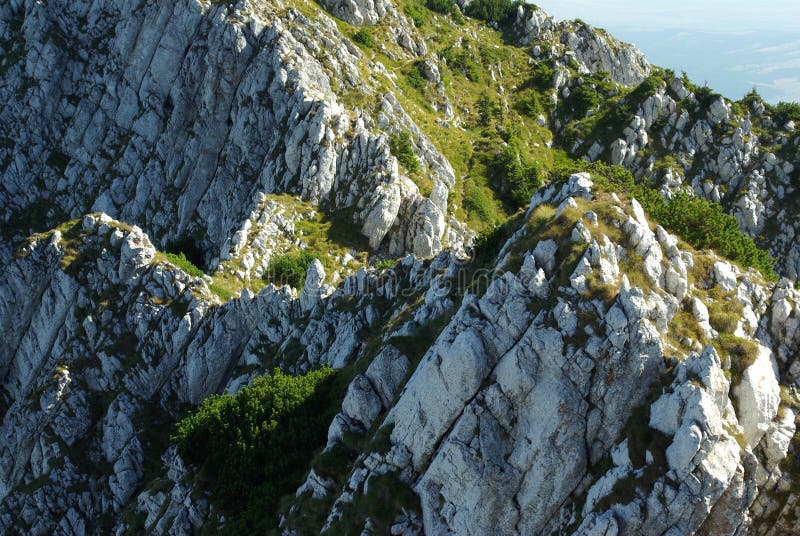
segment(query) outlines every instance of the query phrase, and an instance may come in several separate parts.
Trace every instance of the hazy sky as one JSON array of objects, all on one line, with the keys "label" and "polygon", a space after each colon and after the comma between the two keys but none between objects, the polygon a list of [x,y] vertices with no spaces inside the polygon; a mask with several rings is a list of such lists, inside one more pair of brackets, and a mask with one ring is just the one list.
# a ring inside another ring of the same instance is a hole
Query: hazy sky
[{"label": "hazy sky", "polygon": [[636,3],[611,0],[536,0],[535,3],[559,19],[580,18],[588,23],[608,30],[622,40],[632,42],[641,48],[652,63],[679,71],[685,70],[696,83],[705,83],[730,98],[738,98],[755,86],[768,101],[789,100],[800,101],[800,0],[774,0],[767,2],[732,0],[649,0]]},{"label": "hazy sky", "polygon": [[800,24],[800,3],[796,0],[771,0],[767,2],[751,0],[693,0],[650,0],[638,2],[606,0],[541,0],[534,2],[558,18],[581,18],[587,22],[610,29],[616,27],[639,30],[669,28],[732,32],[755,30],[774,31],[797,31]]}]

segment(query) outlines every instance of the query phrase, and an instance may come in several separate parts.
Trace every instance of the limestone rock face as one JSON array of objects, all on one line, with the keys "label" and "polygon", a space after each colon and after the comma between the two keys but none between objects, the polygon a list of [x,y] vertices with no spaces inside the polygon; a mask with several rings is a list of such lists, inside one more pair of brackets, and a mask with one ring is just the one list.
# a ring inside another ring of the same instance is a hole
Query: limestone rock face
[{"label": "limestone rock face", "polygon": [[537,7],[519,6],[515,15],[516,19],[513,25],[519,45],[529,45],[537,41],[553,42],[564,48],[585,72],[593,72],[608,71],[613,80],[623,85],[635,85],[642,81],[650,72],[651,66],[639,49],[632,45],[621,42],[608,34],[599,32],[592,27],[577,21],[573,22],[567,21],[557,22],[543,10]]},{"label": "limestone rock face", "polygon": [[[605,125],[607,141],[577,139],[572,147],[567,148],[573,156],[623,166],[637,178],[650,177],[666,199],[680,193],[702,197],[721,204],[737,219],[740,228],[776,259],[777,272],[795,280],[800,273],[800,247],[797,240],[800,230],[791,208],[797,190],[800,161],[797,150],[800,138],[797,132],[784,129],[764,113],[764,103],[754,102],[749,109],[738,108],[725,98],[711,95],[706,100],[699,90],[696,95],[682,78],[667,79],[657,74],[642,87],[634,102],[627,101],[628,111],[612,125]],[[526,20],[532,38],[545,41],[552,50],[549,59],[555,62],[552,89],[558,93],[554,102],[556,106],[586,80],[565,67],[572,59],[580,64],[582,55],[578,52],[561,52],[554,42],[566,42],[562,28],[572,28],[572,43],[596,43],[605,39],[601,32],[586,41],[580,35],[592,35],[588,28],[574,23],[556,23],[540,11],[521,8],[517,17],[517,32],[524,36]],[[641,79],[625,82],[630,73],[620,74],[605,61],[598,61],[597,68],[581,64],[578,74],[595,72],[599,69],[610,72],[612,80],[623,83],[639,83]],[[573,128],[586,117],[577,117],[571,122],[553,117],[551,123],[556,131]],[[613,47],[620,65],[635,73],[636,60],[623,61],[627,48]],[[589,47],[603,58],[602,47]],[[617,91],[611,91],[604,97],[613,97]]]},{"label": "limestone rock face", "polygon": [[393,10],[393,5],[385,0],[379,0],[376,2],[372,0],[342,0],[340,1],[328,1],[324,2],[325,7],[335,16],[352,24],[357,26],[368,25],[372,25],[378,22],[389,10]]},{"label": "limestone rock face", "polygon": [[[630,192],[605,192],[598,177],[580,172],[534,191],[527,210],[497,231],[504,241],[491,259],[466,259],[475,233],[460,218],[469,186],[444,156],[474,111],[452,92],[448,61],[427,47],[409,13],[389,0],[325,0],[322,5],[260,0],[155,2],[11,0],[0,5],[0,334],[0,532],[35,534],[195,534],[224,526],[226,520],[195,466],[185,464],[170,437],[176,422],[212,394],[234,393],[276,368],[298,375],[327,365],[337,370],[327,435],[274,512],[280,533],[443,534],[792,534],[800,511],[800,446],[796,437],[800,379],[800,249],[794,207],[799,167],[795,124],[775,125],[763,103],[736,104],[653,70],[637,49],[581,22],[557,22],[537,7],[518,6],[504,36],[531,52],[515,69],[551,69],[543,81],[556,114],[535,110],[526,128],[551,130],[556,144],[568,126],[561,105],[588,82],[597,86],[628,115],[597,139],[573,139],[572,156],[624,166],[639,180],[656,181],[664,198],[685,193],[721,202],[746,232],[771,249],[785,278],[774,283],[711,252],[694,250],[651,219]],[[269,283],[274,258],[303,251],[315,255],[300,289]],[[438,116],[404,95],[413,65]],[[504,104],[513,88],[502,63],[484,66]],[[212,276],[200,273],[163,251],[190,253]],[[486,30],[471,22],[455,29],[462,45]],[[397,139],[405,140],[417,164],[398,156]],[[355,37],[357,30],[380,38],[374,48]],[[578,119],[592,123],[603,118],[592,108]],[[438,13],[427,24],[456,24]]]},{"label": "limestone rock face", "polygon": [[770,350],[763,346],[759,346],[757,356],[754,362],[744,370],[740,384],[736,388],[737,414],[744,430],[744,434],[749,444],[756,446],[770,426],[777,413],[780,400],[780,391],[776,371],[776,366]]},{"label": "limestone rock face", "polygon": [[314,259],[308,269],[304,286],[300,295],[300,304],[303,311],[307,313],[312,311],[318,304],[323,296],[332,291],[324,283],[325,277],[325,273],[323,265],[318,259]]},{"label": "limestone rock face", "polygon": [[[27,29],[12,36],[23,55],[6,73],[10,83],[1,90],[3,125],[16,132],[14,158],[0,180],[0,211],[16,221],[38,206],[48,205],[43,218],[49,225],[94,210],[143,227],[158,245],[190,242],[202,252],[204,263],[214,268],[247,233],[241,226],[264,193],[291,192],[331,210],[348,209],[375,249],[392,244],[392,254],[434,255],[442,249],[441,239],[447,228],[444,205],[436,212],[411,181],[401,174],[382,131],[390,126],[412,131],[422,167],[447,190],[454,186],[454,171],[395,101],[383,107],[378,121],[360,109],[348,110],[337,96],[348,91],[367,94],[376,92],[358,72],[362,55],[325,14],[313,19],[270,2],[212,3],[184,0],[172,6],[148,4],[139,8],[126,2],[12,2],[0,7],[0,20],[22,25]],[[372,24],[388,12],[414,55],[425,53],[424,46],[410,37],[406,21],[389,2],[338,3],[332,12],[356,24]],[[63,36],[64,46],[55,47],[45,37],[55,32]],[[20,240],[30,229],[20,227]]]},{"label": "limestone rock face", "polygon": [[[721,357],[714,345],[687,340],[675,345],[677,323],[694,322],[698,331],[707,328],[706,342],[720,335],[709,326],[710,310],[697,296],[711,288],[720,296],[728,292],[730,265],[720,260],[701,289],[686,282],[695,253],[680,250],[677,239],[659,226],[655,232],[638,202],[623,203],[609,195],[614,208],[599,214],[590,210],[560,233],[561,239],[531,240],[522,232],[513,235],[497,257],[506,260],[519,240],[527,244],[515,271],[500,272],[480,297],[469,293],[423,356],[396,401],[378,412],[372,386],[357,376],[329,433],[328,449],[342,440],[343,429],[357,434],[365,417],[391,432],[389,448],[356,463],[350,481],[335,494],[327,525],[334,527],[344,507],[360,494],[367,494],[370,481],[388,473],[395,473],[418,494],[424,530],[436,534],[531,534],[572,531],[577,534],[688,534],[707,529],[729,533],[755,526],[766,508],[755,501],[759,489],[790,477],[774,464],[787,453],[787,434],[794,430],[794,412],[781,405],[775,361],[767,346],[751,337],[759,321],[741,333],[742,343],[757,349],[734,388],[727,376],[733,354]],[[532,198],[529,216],[542,207],[571,207],[570,215],[595,202],[591,177],[576,174],[561,187],[546,187]],[[551,289],[556,299],[531,284],[537,277],[551,283],[564,268],[559,252],[564,243],[582,244],[585,252],[569,278],[570,286]],[[766,287],[739,286],[743,314],[768,318]],[[631,254],[642,260],[635,278],[643,287],[630,284],[635,275],[625,261]],[[609,285],[613,294],[602,299],[592,296],[599,285]],[[694,315],[677,317],[683,299]],[[776,308],[779,319],[787,318],[787,305]],[[614,243],[601,229],[616,229]],[[597,474],[591,468],[600,464],[608,468]],[[382,352],[374,363],[387,359]],[[769,508],[779,507],[763,498]]]},{"label": "limestone rock face", "polygon": [[[272,370],[264,358],[272,355],[274,364],[296,373],[326,364],[340,369],[355,360],[371,325],[389,320],[401,291],[421,293],[440,286],[436,278],[453,278],[459,259],[444,253],[425,264],[410,257],[395,266],[391,279],[363,270],[346,278],[335,288],[324,285],[324,270],[319,262],[313,262],[299,297],[288,287],[268,286],[257,294],[247,291],[224,304],[210,292],[204,279],[191,277],[162,259],[143,230],[123,224],[103,214],[93,214],[33,238],[0,273],[0,331],[7,341],[0,351],[4,419],[1,428],[5,440],[0,451],[0,526],[4,532],[23,525],[33,533],[99,531],[95,519],[105,516],[124,531],[123,512],[141,512],[147,528],[159,534],[195,532],[214,515],[187,478],[194,469],[185,467],[173,447],[152,453],[152,438],[162,435],[165,441],[185,404],[195,405],[214,392],[235,391],[258,375]],[[411,365],[409,359],[395,348],[386,345],[349,390],[342,409],[349,429],[364,431],[393,402]],[[431,299],[417,311],[421,322],[434,321],[452,306],[449,293],[431,293]],[[309,476],[309,489],[319,497],[332,485],[324,476]],[[153,482],[148,480],[147,467],[161,467]],[[350,310],[338,307],[344,300],[361,304]]]}]

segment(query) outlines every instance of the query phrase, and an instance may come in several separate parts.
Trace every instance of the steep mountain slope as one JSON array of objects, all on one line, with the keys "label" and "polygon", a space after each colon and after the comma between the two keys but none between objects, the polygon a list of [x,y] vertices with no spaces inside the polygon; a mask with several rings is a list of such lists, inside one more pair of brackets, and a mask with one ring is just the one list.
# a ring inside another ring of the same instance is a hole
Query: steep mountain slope
[{"label": "steep mountain slope", "polygon": [[[260,192],[291,191],[332,211],[350,209],[349,223],[359,226],[375,248],[386,238],[387,250],[396,256],[410,250],[423,257],[439,252],[444,232],[448,189],[454,185],[454,172],[389,95],[379,99],[380,117],[342,106],[336,94],[376,94],[376,87],[361,75],[362,55],[325,16],[311,20],[297,11],[266,3],[206,6],[193,1],[175,4],[83,3],[4,5],[5,46],[19,56],[18,62],[5,66],[3,123],[17,136],[4,138],[4,178],[0,200],[10,226],[39,225],[94,210],[144,225],[162,243],[190,244],[203,264],[213,268],[230,253],[230,238],[254,208]],[[413,130],[423,169],[433,185],[433,193],[423,197],[414,183],[400,173],[391,159],[388,139],[368,126],[378,121],[389,134],[401,128]]]},{"label": "steep mountain slope", "polygon": [[[799,168],[793,106],[769,107],[755,95],[735,104],[649,63],[636,48],[580,21],[556,22],[537,7],[498,2],[215,2],[19,1],[0,5],[0,212],[3,216],[0,287],[0,405],[4,442],[0,451],[0,525],[5,533],[191,533],[197,531],[350,534],[687,534],[790,534],[800,495],[800,452],[795,434],[800,376],[800,294],[795,288],[800,259],[794,210]],[[697,214],[668,215],[676,206],[705,211],[711,240],[699,240],[686,228]],[[326,378],[299,395],[275,368],[302,379],[312,370]],[[735,226],[775,256],[777,274]],[[662,199],[708,198],[712,204],[666,203]],[[292,451],[291,459],[264,449],[273,444]],[[714,202],[736,218],[725,221]]]},{"label": "steep mountain slope", "polygon": [[[608,79],[615,80],[613,63],[604,60],[602,67],[609,75],[590,74],[583,63],[561,64],[549,59],[535,67],[541,89],[552,92],[555,106],[550,108],[551,120],[560,143],[571,154],[592,161],[600,160],[629,168],[637,178],[661,188],[665,195],[684,190],[720,203],[738,219],[743,230],[771,252],[778,261],[779,271],[796,280],[800,271],[800,252],[796,238],[798,230],[792,207],[800,185],[800,136],[796,130],[796,122],[800,121],[800,109],[795,105],[769,106],[754,92],[739,102],[731,102],[707,88],[694,85],[685,77],[677,77],[670,71],[654,71],[634,90],[622,90]],[[552,41],[553,21],[538,9],[529,14],[520,11],[515,25],[523,29],[524,42],[545,38]]]},{"label": "steep mountain slope", "polygon": [[[535,197],[522,228],[503,246],[498,277],[482,296],[468,295],[426,354],[380,425],[391,429],[388,452],[362,453],[342,492],[330,488],[336,500],[326,523],[332,528],[360,494],[369,496],[382,475],[395,472],[417,492],[424,526],[430,533],[648,533],[691,533],[701,529],[713,534],[766,528],[760,521],[784,506],[786,496],[773,496],[775,488],[794,489],[792,472],[780,467],[794,432],[795,412],[790,394],[781,392],[777,371],[792,363],[797,353],[797,293],[784,283],[769,290],[752,271],[745,276],[714,256],[682,249],[674,236],[650,224],[636,202],[620,202],[616,196],[592,192],[589,176],[575,175],[562,189],[551,187]],[[371,425],[382,412],[371,386],[352,383],[342,408],[344,421]]]}]

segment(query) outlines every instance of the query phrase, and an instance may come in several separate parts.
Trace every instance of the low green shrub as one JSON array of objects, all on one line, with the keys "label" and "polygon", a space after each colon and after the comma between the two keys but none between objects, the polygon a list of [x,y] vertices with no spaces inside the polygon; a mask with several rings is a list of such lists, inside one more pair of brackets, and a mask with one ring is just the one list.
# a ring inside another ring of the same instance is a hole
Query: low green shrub
[{"label": "low green shrub", "polygon": [[601,97],[597,91],[589,84],[583,84],[572,89],[569,96],[564,103],[565,108],[570,111],[570,114],[575,117],[584,117],[588,111],[596,109],[601,104]]},{"label": "low green shrub", "polygon": [[314,450],[324,445],[328,423],[332,417],[328,391],[333,383],[334,371],[328,367],[299,376],[287,375],[276,369],[271,376],[260,377],[234,395],[212,395],[203,401],[195,411],[177,423],[172,439],[184,461],[199,467],[203,482],[211,493],[212,501],[225,515],[224,533],[235,534],[254,532],[265,533],[276,524],[275,514],[281,496],[294,490],[300,484]]},{"label": "low green shrub", "polygon": [[373,35],[371,30],[367,27],[363,27],[353,34],[353,40],[357,43],[367,48],[374,48],[377,43]]},{"label": "low green shrub", "polygon": [[391,152],[397,159],[400,164],[410,173],[415,173],[419,168],[419,161],[414,151],[414,147],[411,139],[411,135],[405,131],[392,135],[389,140]]},{"label": "low green shrub", "polygon": [[439,55],[453,71],[462,73],[469,81],[478,82],[481,80],[482,66],[477,62],[473,53],[462,47],[458,47],[448,46],[440,51]]},{"label": "low green shrub", "polygon": [[492,163],[496,173],[496,178],[501,182],[501,190],[509,202],[515,206],[524,206],[528,204],[532,195],[542,185],[542,172],[541,167],[536,161],[530,161],[526,158],[522,140],[515,136],[511,136],[506,145],[497,155]]},{"label": "low green shrub", "polygon": [[493,120],[501,118],[501,109],[497,102],[485,92],[479,96],[476,102],[476,107],[479,118],[479,126],[486,127],[490,126]]},{"label": "low green shrub", "polygon": [[425,87],[427,83],[426,80],[417,66],[407,73],[407,79],[409,83],[413,88],[417,89],[421,89]]},{"label": "low green shrub", "polygon": [[453,0],[427,0],[426,5],[430,10],[443,14],[450,14],[456,5]]},{"label": "low green shrub", "polygon": [[299,252],[299,253],[274,256],[270,263],[268,273],[265,278],[279,285],[287,284],[296,288],[301,288],[304,284],[307,271],[315,257],[307,252]]},{"label": "low green shrub", "polygon": [[506,20],[518,6],[524,3],[517,0],[473,0],[466,8],[466,14],[471,17],[490,22],[500,23]]},{"label": "low green shrub", "polygon": [[555,72],[551,61],[544,60],[536,63],[533,67],[530,82],[530,84],[541,92],[545,92],[552,89]]},{"label": "low green shrub", "polygon": [[449,15],[458,25],[462,25],[466,22],[460,9],[456,3],[452,0],[427,0],[426,7],[431,10],[442,14]]},{"label": "low green shrub", "polygon": [[659,191],[645,184],[637,183],[629,171],[619,166],[607,165],[600,162],[590,163],[572,160],[559,162],[553,168],[558,180],[563,179],[577,171],[591,172],[596,186],[607,191],[625,193],[630,197],[637,199],[650,217],[697,249],[711,249],[746,268],[756,268],[768,281],[776,281],[778,277],[774,270],[775,261],[767,251],[758,248],[754,241],[740,230],[736,218],[724,212],[720,204],[681,192],[665,201]]},{"label": "low green shrub", "polygon": [[423,26],[427,21],[427,15],[424,10],[421,6],[415,3],[410,3],[405,6],[404,11],[411,19],[415,27],[419,28]]},{"label": "low green shrub", "polygon": [[785,124],[791,120],[798,124],[800,128],[800,103],[794,102],[780,102],[769,110],[779,128],[782,128]]}]

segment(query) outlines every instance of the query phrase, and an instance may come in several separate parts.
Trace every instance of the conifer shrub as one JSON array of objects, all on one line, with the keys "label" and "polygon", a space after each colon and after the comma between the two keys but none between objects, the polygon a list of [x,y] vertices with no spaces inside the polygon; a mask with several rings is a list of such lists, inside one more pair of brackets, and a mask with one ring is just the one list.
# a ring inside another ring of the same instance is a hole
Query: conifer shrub
[{"label": "conifer shrub", "polygon": [[265,533],[276,525],[275,513],[281,496],[294,490],[300,484],[314,450],[325,444],[327,427],[336,408],[331,408],[330,391],[333,385],[334,371],[328,367],[299,376],[286,375],[276,368],[272,375],[259,377],[235,394],[212,395],[204,400],[196,410],[177,423],[172,439],[184,461],[199,467],[202,482],[212,494],[212,501],[226,517],[224,533],[241,534],[254,531]]},{"label": "conifer shrub", "polygon": [[[787,122],[792,121],[796,123],[800,123],[800,103],[792,102],[780,102],[769,110],[772,114],[775,121],[779,128],[782,128]],[[798,124],[798,128],[800,128],[800,124]]]},{"label": "conifer shrub", "polygon": [[410,3],[405,6],[404,11],[411,19],[415,27],[419,28],[423,26],[427,21],[427,15],[424,10],[421,6],[415,3]]},{"label": "conifer shrub", "polygon": [[472,82],[479,82],[481,79],[481,66],[475,59],[475,55],[463,47],[466,45],[467,40],[465,39],[461,47],[456,47],[450,46],[446,47],[439,52],[439,55],[447,64],[452,71],[459,72]]},{"label": "conifer shrub", "polygon": [[353,40],[357,43],[367,48],[374,48],[377,44],[375,39],[371,31],[368,27],[363,27],[353,34]]},{"label": "conifer shrub", "polygon": [[584,117],[588,111],[596,109],[601,104],[601,98],[597,91],[588,84],[583,84],[572,89],[569,96],[565,102],[565,107],[569,110],[571,115],[577,117]]},{"label": "conifer shrub", "polygon": [[518,6],[523,4],[523,2],[514,0],[474,0],[466,6],[466,14],[471,17],[489,22],[500,23],[506,20]]},{"label": "conifer shrub", "polygon": [[501,110],[497,102],[485,92],[481,94],[476,102],[476,109],[479,117],[478,122],[481,127],[489,127],[494,119],[499,119],[501,115]]},{"label": "conifer shrub", "polygon": [[414,151],[414,147],[410,135],[407,131],[403,131],[392,135],[389,140],[390,144],[390,149],[392,153],[397,159],[400,164],[410,173],[415,173],[419,168],[419,161]]},{"label": "conifer shrub", "polygon": [[464,24],[465,20],[461,11],[457,4],[452,0],[427,0],[426,5],[430,10],[443,14],[451,16],[456,23],[460,25]]},{"label": "conifer shrub", "polygon": [[542,172],[541,167],[536,161],[529,161],[524,150],[522,139],[512,135],[508,140],[505,147],[498,153],[493,162],[498,177],[502,184],[502,190],[507,201],[514,206],[524,206],[529,203],[532,195],[542,185]]},{"label": "conifer shrub", "polygon": [[296,288],[304,286],[307,270],[315,258],[312,254],[302,251],[298,253],[292,254],[277,255],[271,260],[268,273],[265,277],[278,285],[287,284]]},{"label": "conifer shrub", "polygon": [[407,73],[407,78],[408,82],[413,88],[417,89],[421,89],[425,87],[427,83],[426,80],[420,71],[419,67],[415,67]]},{"label": "conifer shrub", "polygon": [[427,0],[426,4],[429,9],[436,12],[443,14],[450,14],[456,4],[453,0]]}]

